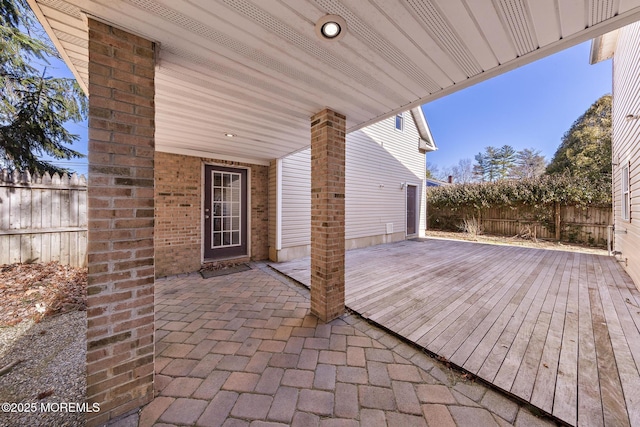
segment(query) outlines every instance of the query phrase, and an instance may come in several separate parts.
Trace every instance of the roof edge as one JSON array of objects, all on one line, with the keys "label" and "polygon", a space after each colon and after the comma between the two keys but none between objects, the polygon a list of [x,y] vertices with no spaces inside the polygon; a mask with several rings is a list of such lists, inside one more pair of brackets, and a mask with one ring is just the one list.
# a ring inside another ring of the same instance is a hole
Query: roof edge
[{"label": "roof edge", "polygon": [[420,105],[411,109],[410,110],[416,124],[420,136],[421,148],[423,150],[426,152],[435,151],[438,149],[434,141],[427,122],[422,109]]},{"label": "roof edge", "polygon": [[610,59],[614,56],[617,45],[617,41],[619,32],[619,28],[610,32],[592,39],[589,61],[591,65]]},{"label": "roof edge", "polygon": [[35,15],[37,20],[43,28],[53,44],[61,58],[74,76],[77,82],[87,96],[89,95],[88,86],[88,82],[84,81],[79,71],[68,55],[66,50],[52,28],[36,0],[27,0],[27,3]]}]

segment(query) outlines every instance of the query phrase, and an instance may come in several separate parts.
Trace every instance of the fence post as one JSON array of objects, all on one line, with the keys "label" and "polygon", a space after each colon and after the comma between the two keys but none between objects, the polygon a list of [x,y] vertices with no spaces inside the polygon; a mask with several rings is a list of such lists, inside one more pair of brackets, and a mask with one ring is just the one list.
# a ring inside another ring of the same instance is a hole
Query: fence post
[{"label": "fence post", "polygon": [[555,239],[560,242],[561,236],[561,223],[560,202],[555,202]]}]

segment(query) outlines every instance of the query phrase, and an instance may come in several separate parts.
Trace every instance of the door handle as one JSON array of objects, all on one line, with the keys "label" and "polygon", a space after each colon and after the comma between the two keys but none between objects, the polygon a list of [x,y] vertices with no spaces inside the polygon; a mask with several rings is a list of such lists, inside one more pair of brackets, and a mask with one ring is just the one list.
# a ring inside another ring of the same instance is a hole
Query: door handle
[{"label": "door handle", "polygon": [[209,215],[205,215],[205,219],[209,219]]}]

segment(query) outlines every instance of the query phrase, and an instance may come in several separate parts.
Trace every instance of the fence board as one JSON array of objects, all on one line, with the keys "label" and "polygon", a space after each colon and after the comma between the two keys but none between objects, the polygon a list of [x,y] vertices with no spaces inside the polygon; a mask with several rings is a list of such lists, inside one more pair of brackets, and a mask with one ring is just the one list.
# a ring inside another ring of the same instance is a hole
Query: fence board
[{"label": "fence board", "polygon": [[9,240],[7,239],[1,239],[0,237],[0,265],[7,264],[10,262],[9,259],[9,253],[10,255],[9,246]]},{"label": "fence board", "polygon": [[[554,206],[550,205],[534,209],[526,206],[498,208],[489,208],[481,210],[469,210],[461,209],[454,212],[443,209],[435,209],[428,206],[428,227],[432,229],[453,230],[458,231],[465,219],[476,218],[479,222],[483,233],[490,234],[512,236],[527,234],[536,238],[556,240],[556,212]],[[559,211],[560,223],[560,240],[568,242],[581,243],[605,247],[607,242],[608,228],[612,223],[612,207],[591,206],[584,208],[577,206],[561,206]]]},{"label": "fence board", "polygon": [[5,171],[0,171],[0,265],[19,262],[42,262],[57,261],[74,266],[86,266],[87,226],[87,205],[86,180],[83,176],[61,177],[57,175],[31,176],[20,174],[15,177]]}]

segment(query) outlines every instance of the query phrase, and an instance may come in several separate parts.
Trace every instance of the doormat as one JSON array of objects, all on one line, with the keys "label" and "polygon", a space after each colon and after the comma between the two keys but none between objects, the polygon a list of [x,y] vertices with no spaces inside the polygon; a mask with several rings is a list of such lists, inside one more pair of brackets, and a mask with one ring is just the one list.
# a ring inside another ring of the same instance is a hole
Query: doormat
[{"label": "doormat", "polygon": [[239,264],[229,267],[224,267],[219,269],[211,270],[201,270],[199,271],[203,278],[207,279],[208,278],[228,275],[236,273],[250,270],[252,268],[247,264]]}]

